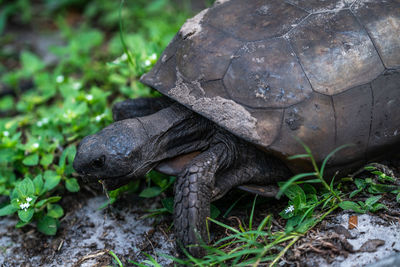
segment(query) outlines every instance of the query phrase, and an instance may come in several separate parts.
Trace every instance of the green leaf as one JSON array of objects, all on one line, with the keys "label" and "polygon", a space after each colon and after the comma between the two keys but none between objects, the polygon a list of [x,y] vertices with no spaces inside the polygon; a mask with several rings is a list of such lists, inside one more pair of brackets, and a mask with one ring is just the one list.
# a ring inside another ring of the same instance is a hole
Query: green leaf
[{"label": "green leaf", "polygon": [[76,147],[72,145],[65,149],[60,157],[59,162],[59,166],[63,168],[66,166],[67,160],[71,165],[73,161],[76,153]]},{"label": "green leaf", "polygon": [[304,184],[303,187],[304,192],[307,194],[316,194],[317,192],[317,191],[314,186],[313,186],[309,184]]},{"label": "green leaf", "polygon": [[43,186],[44,186],[44,182],[41,174],[38,175],[34,178],[33,182],[35,189],[35,195],[39,196],[42,192]]},{"label": "green leaf", "polygon": [[368,190],[368,192],[375,194],[383,193],[388,192],[392,192],[392,191],[397,189],[397,186],[393,185],[385,184],[371,184]]},{"label": "green leaf", "polygon": [[313,176],[316,176],[316,173],[314,172],[312,173],[304,173],[298,174],[294,176],[291,178],[281,186],[281,184],[278,186],[280,186],[280,190],[277,195],[276,197],[278,200],[291,184],[298,180],[302,178]]},{"label": "green leaf", "polygon": [[387,206],[381,203],[377,203],[375,204],[374,204],[370,210],[373,212],[375,212],[381,209],[388,209]]},{"label": "green leaf", "polygon": [[15,225],[16,228],[20,228],[25,226],[30,223],[30,221],[24,222],[20,220],[21,221],[17,221],[19,222]]},{"label": "green leaf", "polygon": [[169,213],[173,214],[174,201],[175,200],[171,197],[163,199],[161,201],[164,208],[166,208]]},{"label": "green leaf", "polygon": [[211,204],[210,207],[210,216],[212,219],[216,219],[220,214],[220,211],[215,205]]},{"label": "green leaf", "polygon": [[45,66],[43,62],[34,54],[28,51],[23,51],[21,54],[21,60],[23,67],[23,71],[30,75],[40,70]]},{"label": "green leaf", "polygon": [[360,189],[354,190],[354,191],[350,193],[349,197],[352,198],[357,194],[362,191],[362,188],[358,188]]},{"label": "green leaf", "polygon": [[152,171],[147,175],[151,180],[151,181],[155,183],[158,186],[163,189],[167,187],[169,183],[168,181],[169,176],[167,176],[158,172],[154,171]]},{"label": "green leaf", "polygon": [[35,189],[35,187],[33,181],[29,178],[27,177],[18,183],[17,184],[15,188],[18,196],[18,198],[22,199],[27,197],[30,196],[34,195]]},{"label": "green leaf", "polygon": [[294,206],[295,212],[296,214],[300,211],[305,207],[306,203],[307,202],[303,201],[302,197],[300,195],[296,195],[292,202]]},{"label": "green leaf", "polygon": [[47,208],[48,210],[47,216],[57,219],[63,216],[64,214],[63,208],[60,205],[56,204],[48,204]]},{"label": "green leaf", "polygon": [[147,187],[149,188],[145,188],[139,195],[141,197],[146,198],[150,198],[158,196],[162,191],[163,190],[159,187]]},{"label": "green leaf", "polygon": [[380,200],[383,197],[380,195],[376,196],[369,197],[369,198],[365,200],[365,205],[367,206],[371,206]]},{"label": "green leaf", "polygon": [[344,201],[340,203],[339,202],[339,207],[340,207],[344,210],[352,210],[359,213],[365,213],[365,211],[361,209],[360,205],[357,204],[357,203],[350,201]]},{"label": "green leaf", "polygon": [[389,176],[384,173],[380,171],[373,171],[370,173],[376,174],[374,175],[378,175],[378,180],[381,181],[386,181],[393,182],[396,180],[393,177]]},{"label": "green leaf", "polygon": [[8,205],[7,205],[0,209],[0,216],[3,216],[10,215],[16,212],[18,209],[13,206],[15,205],[10,204]]},{"label": "green leaf", "polygon": [[49,191],[56,187],[59,183],[61,179],[62,178],[53,171],[49,170],[47,170],[44,174],[44,178],[45,182],[44,187]]},{"label": "green leaf", "polygon": [[296,231],[300,233],[304,233],[309,230],[309,228],[313,226],[315,224],[316,220],[315,218],[309,218],[300,223],[300,226],[299,224],[297,228],[296,226]]},{"label": "green leaf", "polygon": [[400,202],[400,192],[399,192],[396,197],[396,200],[399,204]]},{"label": "green leaf", "polygon": [[289,219],[288,220],[286,224],[285,231],[285,233],[288,233],[293,231],[296,226],[297,226],[301,219],[301,216],[295,216]]},{"label": "green leaf", "polygon": [[356,178],[354,182],[356,184],[357,188],[362,189],[364,189],[367,185],[367,183],[364,179]]},{"label": "green leaf", "polygon": [[278,214],[284,219],[288,219],[294,216],[294,212],[289,210],[294,207],[291,205],[288,206]]},{"label": "green leaf", "polygon": [[18,210],[18,216],[21,221],[25,222],[29,222],[33,216],[34,214],[34,209],[32,208],[30,208],[26,210]]},{"label": "green leaf", "polygon": [[67,179],[65,182],[66,189],[71,192],[77,192],[81,189],[80,188],[79,184],[76,178],[69,178],[71,179]]},{"label": "green leaf", "polygon": [[331,196],[326,199],[323,204],[321,209],[323,209],[331,202],[334,197],[332,194]]},{"label": "green leaf", "polygon": [[60,196],[52,196],[54,197],[49,197],[49,198],[38,201],[35,205],[36,208],[39,208],[48,203],[53,203],[57,202],[62,199],[61,198]]},{"label": "green leaf", "polygon": [[48,216],[44,216],[41,220],[38,221],[37,226],[38,230],[46,235],[55,235],[57,231],[58,225],[58,220],[54,218]]},{"label": "green leaf", "polygon": [[53,161],[54,155],[52,154],[46,154],[44,155],[43,155],[40,161],[40,164],[44,167],[48,167]]},{"label": "green leaf", "polygon": [[305,203],[306,201],[306,197],[305,193],[301,187],[295,184],[293,184],[286,189],[285,194],[289,199],[294,200],[298,196],[301,203]]},{"label": "green leaf", "polygon": [[26,157],[25,158],[22,162],[24,165],[29,166],[34,166],[38,164],[39,162],[39,155],[35,153],[36,154],[32,154]]},{"label": "green leaf", "polygon": [[371,171],[376,169],[376,167],[372,166],[368,165],[370,166],[365,166],[364,169],[368,171]]}]

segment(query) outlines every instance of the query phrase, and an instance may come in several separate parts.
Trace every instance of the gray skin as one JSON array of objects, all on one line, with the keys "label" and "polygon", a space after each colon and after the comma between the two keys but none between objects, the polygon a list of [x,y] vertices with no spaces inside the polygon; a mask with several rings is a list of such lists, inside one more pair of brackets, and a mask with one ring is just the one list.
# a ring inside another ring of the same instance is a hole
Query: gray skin
[{"label": "gray skin", "polygon": [[[115,188],[131,180],[143,178],[149,171],[162,165],[170,159],[193,152],[200,152],[195,157],[185,162],[184,167],[173,172],[169,168],[169,174],[177,174],[174,191],[174,224],[178,242],[183,244],[193,256],[201,256],[205,253],[199,246],[188,246],[199,244],[201,239],[206,241],[206,218],[210,216],[210,202],[222,197],[232,188],[248,184],[265,186],[287,179],[290,175],[289,170],[278,160],[268,155],[247,142],[233,135],[210,121],[179,104],[165,98],[158,99],[144,99],[130,100],[117,104],[113,109],[113,115],[116,122],[97,133],[84,138],[79,145],[73,166],[78,173],[92,182],[102,179],[109,190]],[[127,114],[136,116],[127,119]],[[154,106],[154,101],[160,104]]]}]

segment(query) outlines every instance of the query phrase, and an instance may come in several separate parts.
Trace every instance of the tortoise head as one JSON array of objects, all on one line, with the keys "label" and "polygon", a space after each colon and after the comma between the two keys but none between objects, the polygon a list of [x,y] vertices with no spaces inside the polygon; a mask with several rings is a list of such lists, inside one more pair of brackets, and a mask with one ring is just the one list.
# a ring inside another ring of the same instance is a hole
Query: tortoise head
[{"label": "tortoise head", "polygon": [[95,134],[87,136],[80,143],[73,164],[74,169],[83,177],[90,181],[104,180],[106,186],[110,189],[123,185],[132,178],[142,178],[151,168],[147,160],[143,157],[146,144],[150,141],[141,123],[136,119],[129,119],[127,120],[119,121],[112,124]]}]

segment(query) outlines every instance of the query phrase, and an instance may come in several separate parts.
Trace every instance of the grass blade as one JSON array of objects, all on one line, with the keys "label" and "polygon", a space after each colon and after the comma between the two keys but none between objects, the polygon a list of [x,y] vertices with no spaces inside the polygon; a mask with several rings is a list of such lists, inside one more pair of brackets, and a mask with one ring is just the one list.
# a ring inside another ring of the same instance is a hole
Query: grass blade
[{"label": "grass blade", "polygon": [[250,217],[249,222],[249,230],[252,230],[252,225],[254,213],[255,206],[257,198],[258,195],[255,195],[253,203]]},{"label": "grass blade", "polygon": [[354,146],[354,144],[347,144],[340,146],[335,149],[326,156],[321,166],[320,171],[320,176],[323,177],[324,171],[327,163],[332,156],[339,151],[345,148],[352,146]]},{"label": "grass blade", "polygon": [[317,174],[314,172],[310,173],[304,173],[298,174],[289,179],[280,189],[280,190],[277,195],[276,198],[279,199],[289,186],[294,182],[302,178],[313,176],[314,176]]}]

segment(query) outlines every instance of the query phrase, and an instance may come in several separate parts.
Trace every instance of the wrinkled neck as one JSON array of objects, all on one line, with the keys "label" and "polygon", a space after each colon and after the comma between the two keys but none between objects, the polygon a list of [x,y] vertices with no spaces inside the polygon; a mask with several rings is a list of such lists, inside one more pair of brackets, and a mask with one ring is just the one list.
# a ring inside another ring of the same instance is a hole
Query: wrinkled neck
[{"label": "wrinkled neck", "polygon": [[150,139],[145,149],[146,153],[144,156],[150,161],[154,163],[181,155],[196,151],[202,151],[208,148],[215,131],[212,123],[206,119],[198,115],[179,104],[173,104],[173,105],[149,116],[138,118]]}]

